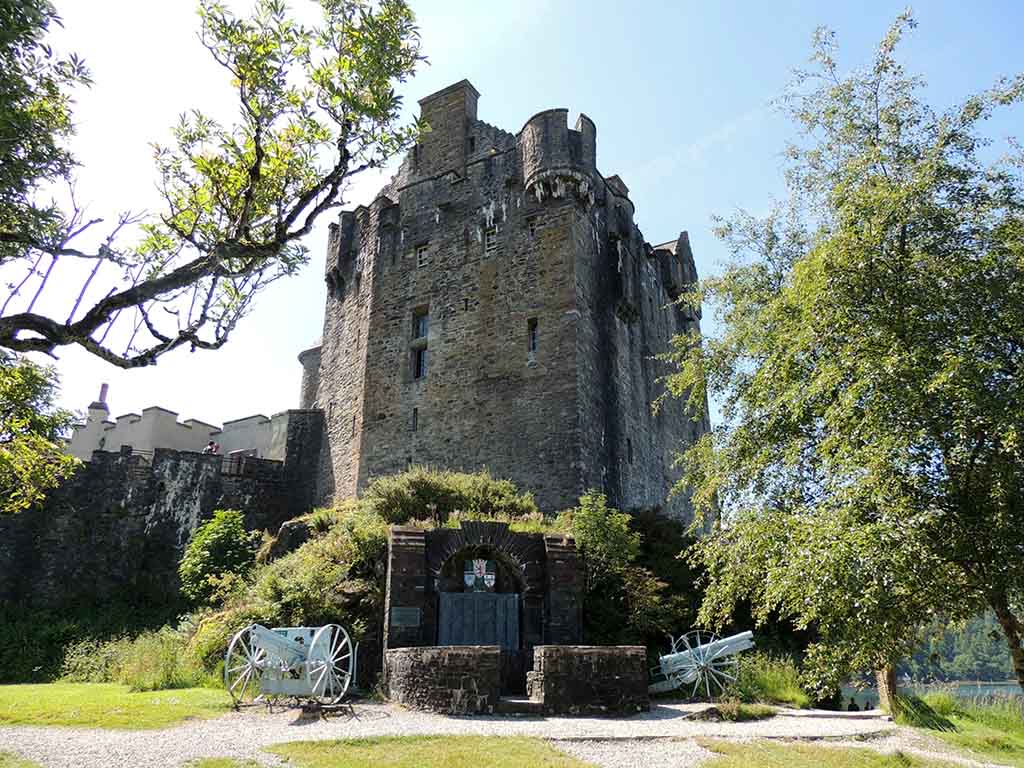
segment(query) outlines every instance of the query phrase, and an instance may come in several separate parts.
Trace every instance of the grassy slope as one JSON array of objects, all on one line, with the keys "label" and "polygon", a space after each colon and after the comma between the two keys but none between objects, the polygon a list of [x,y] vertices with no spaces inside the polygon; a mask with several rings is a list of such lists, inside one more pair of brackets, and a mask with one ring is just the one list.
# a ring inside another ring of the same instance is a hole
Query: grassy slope
[{"label": "grassy slope", "polygon": [[997,727],[965,716],[953,715],[950,718],[957,731],[928,731],[931,735],[935,736],[950,744],[967,750],[977,757],[1006,765],[1024,768],[1024,720],[1008,727],[1001,725]]},{"label": "grassy slope", "polygon": [[544,742],[536,739],[469,736],[450,737],[405,737],[364,739],[328,742],[295,742],[272,747],[270,751],[289,760],[298,768],[408,768],[586,768],[586,764],[560,752]]},{"label": "grassy slope", "polygon": [[808,744],[761,741],[738,743],[698,739],[700,745],[721,755],[703,764],[701,768],[955,768],[953,763],[930,761],[901,754],[884,755],[868,748],[845,748],[814,746]]},{"label": "grassy slope", "polygon": [[127,687],[111,684],[55,683],[51,684],[0,686],[0,724],[81,726],[88,727],[142,729],[166,727],[194,717],[212,717],[226,712],[231,707],[225,691],[209,689],[183,689],[130,693]]}]

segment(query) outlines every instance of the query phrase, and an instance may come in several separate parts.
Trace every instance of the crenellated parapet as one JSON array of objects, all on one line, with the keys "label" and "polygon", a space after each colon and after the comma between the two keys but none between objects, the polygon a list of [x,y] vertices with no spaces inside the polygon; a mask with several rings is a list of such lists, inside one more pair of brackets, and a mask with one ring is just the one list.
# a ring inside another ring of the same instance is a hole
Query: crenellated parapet
[{"label": "crenellated parapet", "polygon": [[549,198],[563,198],[572,195],[589,206],[595,203],[595,190],[600,177],[596,170],[596,128],[589,118],[581,114],[574,130],[568,128],[568,110],[559,108],[540,112],[529,119],[519,134],[518,145],[523,172],[523,184],[525,191],[539,202]]}]

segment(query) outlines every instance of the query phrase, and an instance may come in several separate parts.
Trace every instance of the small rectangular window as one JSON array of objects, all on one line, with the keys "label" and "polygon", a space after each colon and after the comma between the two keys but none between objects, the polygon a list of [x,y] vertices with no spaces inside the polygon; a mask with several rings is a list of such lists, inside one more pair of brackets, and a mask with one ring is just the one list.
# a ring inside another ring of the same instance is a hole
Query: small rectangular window
[{"label": "small rectangular window", "polygon": [[537,352],[539,344],[538,318],[531,318],[527,320],[528,330],[528,352],[532,354]]},{"label": "small rectangular window", "polygon": [[472,153],[475,152],[476,146],[476,141],[475,137],[468,137],[468,153]]},{"label": "small rectangular window", "polygon": [[356,415],[353,413],[351,421],[351,436],[355,438],[356,430]]},{"label": "small rectangular window", "polygon": [[416,261],[418,267],[424,267],[429,264],[429,244],[423,244],[416,247]]},{"label": "small rectangular window", "polygon": [[412,372],[414,380],[420,380],[426,376],[428,367],[428,350],[424,348],[413,350]]},{"label": "small rectangular window", "polygon": [[411,427],[411,431],[414,432],[418,431],[418,408],[413,408],[412,412]]},{"label": "small rectangular window", "polygon": [[628,463],[631,464],[633,463],[633,449],[631,439],[627,438],[627,455]]},{"label": "small rectangular window", "polygon": [[535,237],[537,232],[538,226],[538,216],[531,216],[527,219],[528,231],[529,235],[531,239]]},{"label": "small rectangular window", "polygon": [[485,232],[484,241],[485,249],[485,253],[490,254],[494,253],[497,249],[497,227],[489,227]]},{"label": "small rectangular window", "polygon": [[425,309],[420,310],[416,310],[413,315],[413,330],[412,337],[414,340],[427,338],[429,329],[429,312]]}]

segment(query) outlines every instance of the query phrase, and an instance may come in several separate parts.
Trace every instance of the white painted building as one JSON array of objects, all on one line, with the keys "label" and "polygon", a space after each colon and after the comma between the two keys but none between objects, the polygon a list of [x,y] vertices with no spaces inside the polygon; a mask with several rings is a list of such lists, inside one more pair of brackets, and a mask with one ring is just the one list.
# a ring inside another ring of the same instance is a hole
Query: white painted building
[{"label": "white painted building", "polygon": [[86,423],[75,426],[68,448],[70,454],[87,461],[95,450],[118,451],[124,446],[130,446],[134,451],[150,452],[157,448],[187,451],[202,452],[210,442],[217,443],[220,455],[245,455],[271,459],[283,460],[287,425],[287,413],[277,414],[272,419],[260,414],[227,422],[221,427],[194,419],[178,422],[177,413],[158,406],[145,407],[141,414],[127,413],[110,420],[107,403],[108,385],[102,384],[99,399],[88,406]]}]

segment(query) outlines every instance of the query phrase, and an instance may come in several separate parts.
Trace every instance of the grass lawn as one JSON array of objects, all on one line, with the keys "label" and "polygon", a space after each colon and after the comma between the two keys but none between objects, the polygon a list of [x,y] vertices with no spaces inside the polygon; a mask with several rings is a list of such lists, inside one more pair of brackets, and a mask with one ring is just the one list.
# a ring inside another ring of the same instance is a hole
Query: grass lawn
[{"label": "grass lawn", "polygon": [[978,721],[968,716],[954,714],[949,717],[957,731],[939,731],[929,730],[928,733],[948,743],[969,751],[979,758],[1005,765],[1024,768],[1024,721],[1017,722],[1014,727],[998,726]]},{"label": "grass lawn", "polygon": [[776,741],[756,741],[741,743],[732,743],[719,740],[697,739],[700,745],[720,755],[702,764],[702,768],[956,768],[953,763],[926,760],[901,754],[884,755],[868,748],[848,748],[816,746],[799,743],[780,743]]},{"label": "grass lawn", "polygon": [[271,747],[269,751],[287,759],[298,768],[418,768],[586,768],[587,764],[558,751],[544,741],[529,738],[466,736],[444,737],[397,737],[318,742],[294,742]]},{"label": "grass lawn", "polygon": [[223,690],[197,688],[131,693],[126,686],[111,684],[54,683],[50,684],[0,686],[0,725],[50,725],[137,729],[160,728],[176,724],[189,718],[218,716],[230,710],[230,700]]},{"label": "grass lawn", "polygon": [[0,768],[41,768],[38,764],[33,762],[24,760],[10,753],[0,752]]}]

